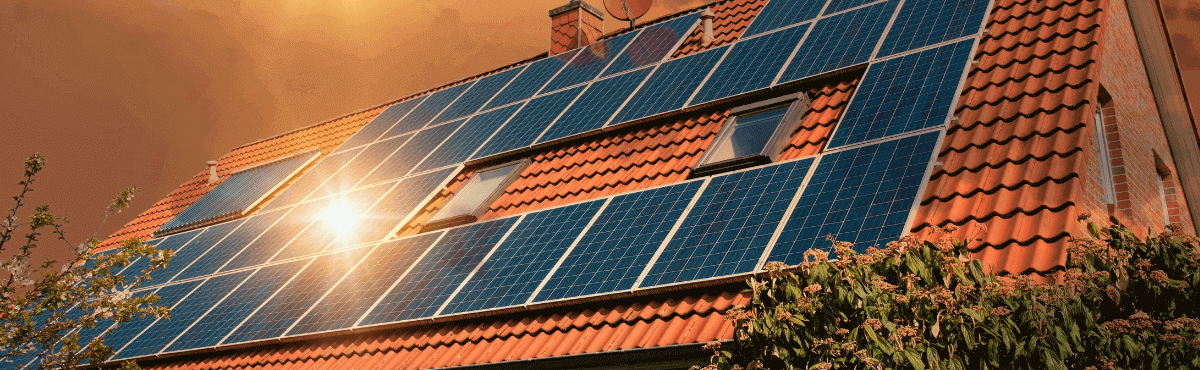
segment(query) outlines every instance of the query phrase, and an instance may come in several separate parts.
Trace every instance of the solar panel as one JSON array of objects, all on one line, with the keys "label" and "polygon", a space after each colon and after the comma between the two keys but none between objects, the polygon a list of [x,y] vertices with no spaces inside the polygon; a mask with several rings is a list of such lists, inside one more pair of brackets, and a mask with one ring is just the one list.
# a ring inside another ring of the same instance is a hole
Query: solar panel
[{"label": "solar panel", "polygon": [[[155,322],[158,318],[151,316],[135,317],[127,322],[119,325],[111,333],[104,335],[104,342],[115,350],[119,350],[128,344]],[[193,281],[165,286],[155,291],[159,298],[158,302],[153,305],[160,306],[171,308],[181,301],[198,286],[202,281]]]},{"label": "solar panel", "polygon": [[835,13],[877,2],[881,0],[831,0],[827,8],[824,12],[826,15]]},{"label": "solar panel", "polygon": [[261,307],[227,338],[222,343],[223,345],[253,341],[281,336],[301,316],[350,270],[356,266],[371,248],[357,248],[319,256]]},{"label": "solar panel", "polygon": [[157,321],[124,348],[115,354],[112,360],[120,360],[151,355],[159,352],[173,339],[186,329],[249,276],[254,271],[243,271],[238,273],[216,276],[204,280],[203,284],[172,309],[170,318]]},{"label": "solar panel", "polygon": [[466,122],[463,127],[450,136],[443,144],[426,158],[413,172],[418,173],[423,172],[453,164],[465,162],[487,140],[522,106],[518,104],[508,106],[476,115]]},{"label": "solar panel", "polygon": [[[83,346],[100,336],[105,334],[108,329],[113,328],[114,332],[119,329],[127,327],[136,322],[137,319],[131,320],[119,327],[114,328],[115,321],[110,318],[105,318],[101,317],[96,319],[93,327],[89,328],[83,327],[76,331],[78,334],[77,343]],[[132,298],[141,298],[149,295],[155,293],[156,289],[149,289],[133,293]],[[83,312],[79,310],[73,309],[72,312],[67,312],[72,320],[81,320]],[[106,344],[109,341],[105,340]]]},{"label": "solar panel", "polygon": [[174,254],[171,260],[166,267],[151,274],[152,281],[156,283],[163,283],[167,282],[205,254],[209,249],[239,226],[241,222],[227,222],[203,229],[203,233],[199,234],[181,249],[173,249]]},{"label": "solar panel", "polygon": [[357,148],[328,155],[302,175],[271,201],[265,209],[275,209],[301,202],[311,193],[323,184],[356,156],[364,148]]},{"label": "solar panel", "polygon": [[639,287],[645,287],[726,276],[753,271],[804,179],[813,160],[805,159],[714,177],[710,182],[671,240],[664,248]]},{"label": "solar panel", "polygon": [[840,241],[855,243],[855,250],[863,251],[868,247],[896,240],[905,232],[904,227],[916,204],[918,193],[935,150],[939,132],[925,134],[824,155],[769,256],[767,261],[778,261],[793,265],[803,262],[803,253],[811,248],[831,249],[824,237],[831,235]]},{"label": "solar panel", "polygon": [[628,32],[617,36],[602,40],[582,48],[572,60],[543,88],[543,92],[554,91],[590,81],[597,77],[616,56],[623,51],[632,39],[636,36],[638,32]]},{"label": "solar panel", "polygon": [[696,105],[713,101],[751,91],[769,87],[780,70],[804,37],[807,30],[812,26],[810,24],[792,28],[737,43],[732,48],[689,104]]},{"label": "solar panel", "polygon": [[432,316],[438,310],[445,300],[463,281],[484,258],[504,237],[516,222],[516,217],[478,223],[448,230],[445,235],[413,268],[408,275],[391,289],[362,320],[361,325],[371,325],[402,321]]},{"label": "solar panel", "polygon": [[[170,250],[176,253],[186,251],[189,242],[199,235],[203,233],[206,229],[200,229],[176,234],[166,238],[155,247],[161,250]],[[172,265],[168,263],[167,267],[159,269],[149,274],[150,280],[145,284],[150,285],[162,284],[166,282],[170,279],[171,275],[166,275],[166,270]],[[179,260],[172,258],[172,261],[180,262]]]},{"label": "solar panel", "polygon": [[445,315],[519,305],[525,303],[554,266],[577,239],[605,202],[592,201],[536,212],[525,216],[511,234],[465,283],[461,289],[440,313]]},{"label": "solar panel", "polygon": [[989,0],[929,0],[923,1],[906,2],[900,11],[881,47],[877,57],[881,57],[979,33],[989,4]]},{"label": "solar panel", "polygon": [[415,261],[443,234],[439,231],[382,243],[356,268],[351,272],[285,334],[295,335],[343,329],[352,327],[394,282],[403,278],[404,274]]},{"label": "solar panel", "polygon": [[329,208],[320,210],[314,221],[284,248],[270,260],[279,261],[321,252],[343,232],[348,232],[355,224],[357,218],[366,213],[368,209],[396,184],[392,182],[356,190],[332,202]]},{"label": "solar panel", "polygon": [[974,40],[966,40],[960,42],[872,64],[858,89],[843,118],[830,139],[829,147],[834,148],[944,124],[951,110]]},{"label": "solar panel", "polygon": [[155,235],[159,236],[195,227],[207,223],[212,223],[231,218],[242,216],[318,156],[320,151],[312,150],[231,174],[218,185],[155,231]]},{"label": "solar panel", "polygon": [[530,101],[503,127],[472,157],[481,158],[525,147],[532,144],[538,137],[564,110],[583,90],[583,85],[574,88],[539,97]]},{"label": "solar panel", "polygon": [[427,125],[439,114],[476,82],[472,81],[447,88],[431,94],[429,98],[398,123],[382,137],[385,138],[404,134],[419,130]]},{"label": "solar panel", "polygon": [[570,61],[579,50],[577,49],[533,62],[517,77],[488,103],[485,109],[489,109],[502,106],[529,98],[535,95],[566,63]]},{"label": "solar panel", "polygon": [[344,193],[352,189],[366,177],[387,160],[391,155],[408,142],[410,138],[415,137],[416,134],[397,136],[374,143],[364,149],[362,153],[355,158],[334,175],[319,188],[307,197],[307,200],[311,200]]},{"label": "solar panel", "polygon": [[[145,257],[140,257],[133,260],[120,272],[123,281],[127,284],[132,284],[135,278],[141,276],[143,271],[150,267],[151,258]],[[157,247],[156,246],[170,237],[158,238],[143,242],[144,244]]]},{"label": "solar panel", "polygon": [[536,296],[535,301],[544,301],[614,292],[631,289],[638,278],[700,188],[702,181],[693,181],[665,187],[661,187],[615,197],[603,211]]},{"label": "solar panel", "polygon": [[477,82],[455,102],[434,119],[433,124],[445,122],[468,116],[475,113],[486,103],[510,82],[513,78],[517,76],[524,67],[516,67],[484,77]]},{"label": "solar panel", "polygon": [[814,19],[819,15],[826,4],[826,0],[770,0],[761,10],[741,37],[746,38],[759,34]]},{"label": "solar panel", "polygon": [[651,67],[594,82],[581,95],[551,127],[538,139],[538,143],[543,143],[602,128],[621,105],[651,72]]},{"label": "solar panel", "polygon": [[612,124],[616,124],[631,121],[682,108],[692,94],[729,48],[724,46],[669,61],[658,66],[655,71],[631,99],[626,104],[617,115]]},{"label": "solar panel", "polygon": [[259,269],[242,284],[226,296],[172,342],[163,352],[173,352],[215,346],[229,333],[303,267],[308,264],[309,260],[297,260],[280,264],[266,266]]},{"label": "solar panel", "polygon": [[779,80],[783,83],[867,62],[892,16],[899,0],[892,0],[817,20],[812,33],[807,37]]},{"label": "solar panel", "polygon": [[440,191],[449,178],[457,172],[458,168],[452,167],[403,179],[376,204],[354,223],[352,231],[345,232],[333,245],[334,248],[358,245],[364,243],[378,241],[388,237],[436,192]]},{"label": "solar panel", "polygon": [[345,142],[340,145],[338,152],[346,149],[358,147],[376,141],[395,124],[425,99],[429,95],[425,95],[391,105]]},{"label": "solar panel", "polygon": [[609,67],[603,72],[603,76],[608,76],[661,62],[679,43],[681,39],[687,36],[692,29],[698,22],[694,12],[664,22],[647,27],[642,31],[638,35],[623,52],[615,58]]},{"label": "solar panel", "polygon": [[174,280],[183,280],[208,275],[216,272],[272,225],[285,215],[289,209],[283,209],[266,213],[257,214],[246,219],[243,224],[218,243],[179,274]]},{"label": "solar panel", "polygon": [[403,177],[413,169],[431,152],[465,122],[461,120],[438,126],[427,128],[417,133],[409,143],[402,147],[386,160],[373,172],[362,181],[362,185],[378,183]]},{"label": "solar panel", "polygon": [[335,201],[331,197],[320,200],[302,204],[293,208],[276,223],[270,227],[240,253],[231,259],[219,271],[230,271],[253,266],[265,263],[291,241],[307,226],[322,215],[322,211],[328,208]]}]

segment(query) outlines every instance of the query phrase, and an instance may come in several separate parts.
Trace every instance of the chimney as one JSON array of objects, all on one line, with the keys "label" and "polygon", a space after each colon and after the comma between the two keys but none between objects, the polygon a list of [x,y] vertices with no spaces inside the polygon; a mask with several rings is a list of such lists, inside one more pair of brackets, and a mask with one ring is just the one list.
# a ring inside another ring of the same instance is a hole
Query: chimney
[{"label": "chimney", "polygon": [[601,11],[581,0],[571,0],[567,5],[549,11],[552,29],[549,44],[549,55],[553,56],[580,47],[589,45],[603,35],[604,28],[603,24],[604,16]]},{"label": "chimney", "polygon": [[703,47],[708,47],[712,45],[715,40],[713,33],[712,22],[716,15],[710,9],[706,9],[700,16],[703,22],[702,26],[703,28],[703,33],[701,43]]},{"label": "chimney", "polygon": [[208,166],[209,176],[207,181],[207,185],[212,185],[219,180],[219,176],[217,174],[217,167],[218,161],[211,160],[206,162]]}]

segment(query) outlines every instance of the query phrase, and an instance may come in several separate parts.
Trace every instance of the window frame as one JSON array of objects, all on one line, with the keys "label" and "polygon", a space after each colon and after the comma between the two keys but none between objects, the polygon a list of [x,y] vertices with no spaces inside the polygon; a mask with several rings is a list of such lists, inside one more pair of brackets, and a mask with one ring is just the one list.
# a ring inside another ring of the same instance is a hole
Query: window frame
[{"label": "window frame", "polygon": [[[811,106],[811,99],[805,91],[743,105],[731,109],[727,121],[718,134],[707,147],[693,168],[689,178],[703,177],[771,163],[778,159]],[[787,111],[759,153],[711,162],[719,145],[726,145],[738,126],[738,117],[758,113],[779,107],[787,104]]]},{"label": "window frame", "polygon": [[[422,232],[437,230],[476,222],[504,192],[507,187],[512,184],[531,163],[530,159],[524,158],[517,160],[511,161],[477,170],[449,200],[441,206],[421,228]],[[499,182],[497,186],[487,195],[483,199],[471,212],[439,218],[440,214],[448,209],[449,205],[466,191],[480,179],[480,175],[490,171],[502,169],[511,166],[517,167]]]},{"label": "window frame", "polygon": [[1117,200],[1116,198],[1115,183],[1112,171],[1112,160],[1108,145],[1106,124],[1103,116],[1102,107],[1097,107],[1094,114],[1094,131],[1096,138],[1097,152],[1100,163],[1101,177],[1101,182],[1105,204],[1111,205],[1115,205]]}]

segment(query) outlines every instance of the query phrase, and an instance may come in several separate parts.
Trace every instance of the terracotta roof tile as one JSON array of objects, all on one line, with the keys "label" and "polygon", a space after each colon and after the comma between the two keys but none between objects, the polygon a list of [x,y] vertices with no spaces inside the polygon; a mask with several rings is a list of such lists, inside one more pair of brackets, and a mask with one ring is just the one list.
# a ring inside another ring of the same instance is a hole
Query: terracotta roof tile
[{"label": "terracotta roof tile", "polygon": [[689,35],[676,51],[674,57],[683,56],[693,54],[734,42],[745,30],[749,25],[751,20],[760,12],[768,0],[748,0],[746,1],[724,1],[713,4],[710,8],[716,16],[712,23],[714,41],[709,47],[703,47],[700,42],[704,31],[699,27]]}]

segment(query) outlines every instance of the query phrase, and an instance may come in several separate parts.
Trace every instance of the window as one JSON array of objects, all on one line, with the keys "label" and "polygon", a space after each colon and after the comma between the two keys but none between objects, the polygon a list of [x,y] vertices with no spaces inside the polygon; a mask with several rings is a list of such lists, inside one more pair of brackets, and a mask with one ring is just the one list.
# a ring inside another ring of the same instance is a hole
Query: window
[{"label": "window", "polygon": [[1160,197],[1161,209],[1164,225],[1171,225],[1170,210],[1173,202],[1168,202],[1168,196],[1175,193],[1174,184],[1171,178],[1172,170],[1160,156],[1153,150],[1151,150],[1153,157],[1155,166],[1158,189]]},{"label": "window", "polygon": [[489,168],[478,171],[430,220],[422,229],[426,231],[455,226],[475,222],[501,194],[508,184],[517,178],[523,169],[529,164],[528,160],[521,160]]},{"label": "window", "polygon": [[802,93],[764,101],[732,109],[729,121],[698,162],[691,175],[693,177],[701,177],[769,163],[775,160],[785,147],[790,136],[809,107],[810,101],[806,94]]},{"label": "window", "polygon": [[1094,118],[1094,126],[1096,141],[1096,147],[1100,164],[1101,176],[1101,181],[1104,192],[1104,199],[1106,204],[1116,205],[1116,196],[1114,180],[1111,167],[1112,163],[1109,150],[1107,143],[1107,137],[1104,125],[1104,120],[1101,109],[1097,108]]},{"label": "window", "polygon": [[1161,209],[1163,220],[1164,225],[1168,225],[1171,224],[1169,213],[1169,209],[1167,201],[1167,193],[1166,189],[1164,176],[1160,175],[1156,176],[1157,182],[1161,203]]}]

